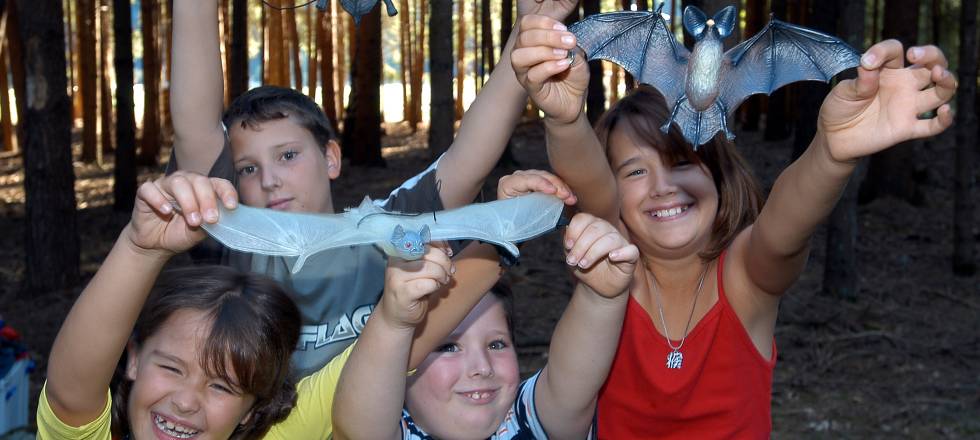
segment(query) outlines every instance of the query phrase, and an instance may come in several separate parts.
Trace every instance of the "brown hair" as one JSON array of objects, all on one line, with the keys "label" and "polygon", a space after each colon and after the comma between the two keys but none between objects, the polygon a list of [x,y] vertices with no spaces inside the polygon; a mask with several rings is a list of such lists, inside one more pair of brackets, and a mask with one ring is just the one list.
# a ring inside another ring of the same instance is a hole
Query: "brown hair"
[{"label": "brown hair", "polygon": [[595,128],[599,141],[605,146],[608,155],[608,143],[610,135],[619,122],[627,120],[636,135],[657,148],[665,163],[672,164],[682,160],[707,167],[713,177],[714,183],[719,195],[719,204],[712,231],[712,239],[707,249],[700,254],[701,259],[713,260],[730,245],[739,232],[753,223],[761,209],[763,197],[757,181],[746,163],[733,144],[721,133],[695,151],[685,139],[676,125],[671,124],[668,134],[659,129],[669,119],[669,113],[663,96],[654,88],[641,84],[607,111],[597,122]]},{"label": "brown hair", "polygon": [[[299,338],[301,316],[295,304],[275,281],[262,275],[241,272],[226,266],[194,266],[165,271],[158,279],[137,321],[131,340],[138,347],[150,337],[178,310],[189,309],[205,312],[211,319],[212,325],[203,345],[200,359],[202,368],[211,376],[221,378],[256,398],[249,421],[237,427],[231,439],[258,439],[273,424],[284,419],[296,403],[295,385],[289,377],[290,358]],[[132,382],[123,375],[116,387],[113,412],[114,431],[120,438],[129,425],[126,410]],[[238,380],[233,382],[225,366],[229,361]]]},{"label": "brown hair", "polygon": [[224,125],[230,128],[233,124],[240,123],[242,128],[254,128],[264,122],[286,118],[292,118],[296,123],[310,132],[322,150],[329,141],[335,138],[335,134],[330,123],[319,106],[307,96],[293,89],[274,86],[260,86],[247,91],[234,100],[224,113],[223,118]]}]

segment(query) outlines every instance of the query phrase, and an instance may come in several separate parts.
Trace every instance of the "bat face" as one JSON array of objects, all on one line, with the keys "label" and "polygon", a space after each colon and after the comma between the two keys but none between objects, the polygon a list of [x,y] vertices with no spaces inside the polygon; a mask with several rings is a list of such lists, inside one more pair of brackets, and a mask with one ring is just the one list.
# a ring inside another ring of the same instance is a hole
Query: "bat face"
[{"label": "bat face", "polygon": [[413,231],[407,231],[398,224],[395,228],[389,241],[395,252],[402,258],[412,260],[420,258],[425,252],[425,246],[430,240],[430,232],[427,225],[423,226],[421,230],[417,233]]}]

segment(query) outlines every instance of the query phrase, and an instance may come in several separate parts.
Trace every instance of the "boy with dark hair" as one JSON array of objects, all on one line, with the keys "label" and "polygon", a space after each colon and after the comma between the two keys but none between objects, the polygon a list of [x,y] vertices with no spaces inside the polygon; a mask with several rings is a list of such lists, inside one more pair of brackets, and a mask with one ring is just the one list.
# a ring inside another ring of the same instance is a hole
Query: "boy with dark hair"
[{"label": "boy with dark hair", "polygon": [[[217,2],[213,0],[175,0],[171,89],[171,110],[174,128],[174,153],[170,168],[234,180],[243,204],[290,211],[328,213],[335,212],[330,184],[341,172],[341,151],[317,105],[297,91],[263,86],[236,98],[222,118],[222,77],[217,29]],[[316,370],[351,344],[363,327],[384,287],[385,256],[372,247],[356,247],[325,252],[308,261],[299,274],[291,274],[284,258],[226,252],[224,260],[237,267],[267,274],[279,280],[291,293],[303,315],[303,331],[294,358],[294,368],[302,375]],[[393,191],[387,199],[376,202],[386,209],[410,212],[423,212],[461,206],[472,201],[503,151],[512,128],[526,105],[526,96],[510,65],[510,52],[516,32],[503,50],[498,67],[464,116],[454,142],[447,152],[428,168]],[[538,14],[563,19],[578,3],[572,0],[518,0],[518,15]],[[565,31],[554,44],[567,49],[539,54],[542,61],[567,59],[567,50],[574,49],[574,36]],[[449,306],[466,307],[460,316],[480,299],[477,291],[470,302],[454,299]],[[497,270],[488,270],[487,279],[496,279]],[[203,212],[208,220],[217,216],[217,212]],[[559,197],[571,197],[556,188]]]}]

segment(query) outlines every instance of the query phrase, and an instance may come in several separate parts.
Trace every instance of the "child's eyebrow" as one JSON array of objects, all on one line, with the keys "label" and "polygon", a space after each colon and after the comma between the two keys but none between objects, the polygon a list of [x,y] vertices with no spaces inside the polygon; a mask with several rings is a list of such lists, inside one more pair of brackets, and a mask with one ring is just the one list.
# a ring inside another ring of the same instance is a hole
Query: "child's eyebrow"
[{"label": "child's eyebrow", "polygon": [[158,349],[156,349],[151,352],[151,355],[164,358],[178,364],[184,365],[185,363],[183,360],[173,355],[163,352]]}]

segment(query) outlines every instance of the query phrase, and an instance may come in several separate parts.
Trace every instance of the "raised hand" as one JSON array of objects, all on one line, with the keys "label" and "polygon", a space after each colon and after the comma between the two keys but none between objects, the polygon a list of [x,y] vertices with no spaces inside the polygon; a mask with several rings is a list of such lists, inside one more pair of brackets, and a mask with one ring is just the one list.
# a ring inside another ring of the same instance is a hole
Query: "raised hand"
[{"label": "raised hand", "polygon": [[528,15],[543,15],[558,20],[563,20],[577,7],[579,2],[576,0],[518,0],[517,4],[518,18]]},{"label": "raised hand", "polygon": [[379,306],[380,314],[389,325],[400,328],[413,328],[425,319],[428,303],[426,297],[449,283],[455,269],[449,257],[449,249],[439,246],[429,245],[423,257],[417,260],[409,261],[390,256],[385,275],[385,290]]},{"label": "raised hand", "polygon": [[516,77],[534,102],[546,115],[546,119],[561,123],[570,123],[575,121],[582,112],[589,79],[588,67],[580,53],[569,58],[569,51],[577,51],[575,37],[562,23],[551,18],[539,15],[528,15],[519,20],[518,37],[511,55],[511,61]]},{"label": "raised hand", "polygon": [[209,178],[198,174],[186,172],[177,172],[171,175],[143,184],[139,188],[128,235],[132,243],[139,248],[148,251],[162,251],[166,253],[177,253],[187,250],[204,238],[204,232],[199,228],[202,222],[214,223],[218,221],[217,203],[219,198],[226,209],[237,208],[237,192],[229,181],[217,178]]},{"label": "raised hand", "polygon": [[[871,47],[862,57],[857,79],[843,81],[835,87],[825,100],[821,108],[818,121],[818,135],[825,138],[831,155],[835,160],[850,161],[880,151],[905,140],[934,136],[952,125],[953,117],[949,102],[955,92],[957,80],[947,69],[947,61],[942,51],[933,45],[908,48],[907,57],[912,65],[905,67],[902,44],[896,40],[886,40]],[[937,116],[930,119],[918,119],[920,115],[935,110]]]},{"label": "raised hand", "polygon": [[612,298],[626,292],[632,280],[634,270],[639,257],[638,248],[630,243],[608,222],[586,213],[580,213],[573,217],[566,230],[564,243],[567,250],[566,262],[575,267],[574,272],[575,276],[597,293],[605,297]]},{"label": "raised hand", "polygon": [[502,200],[520,196],[535,192],[555,195],[567,205],[574,205],[577,200],[569,187],[558,177],[550,172],[539,170],[519,170],[511,174],[500,178],[497,189],[497,199]]}]

